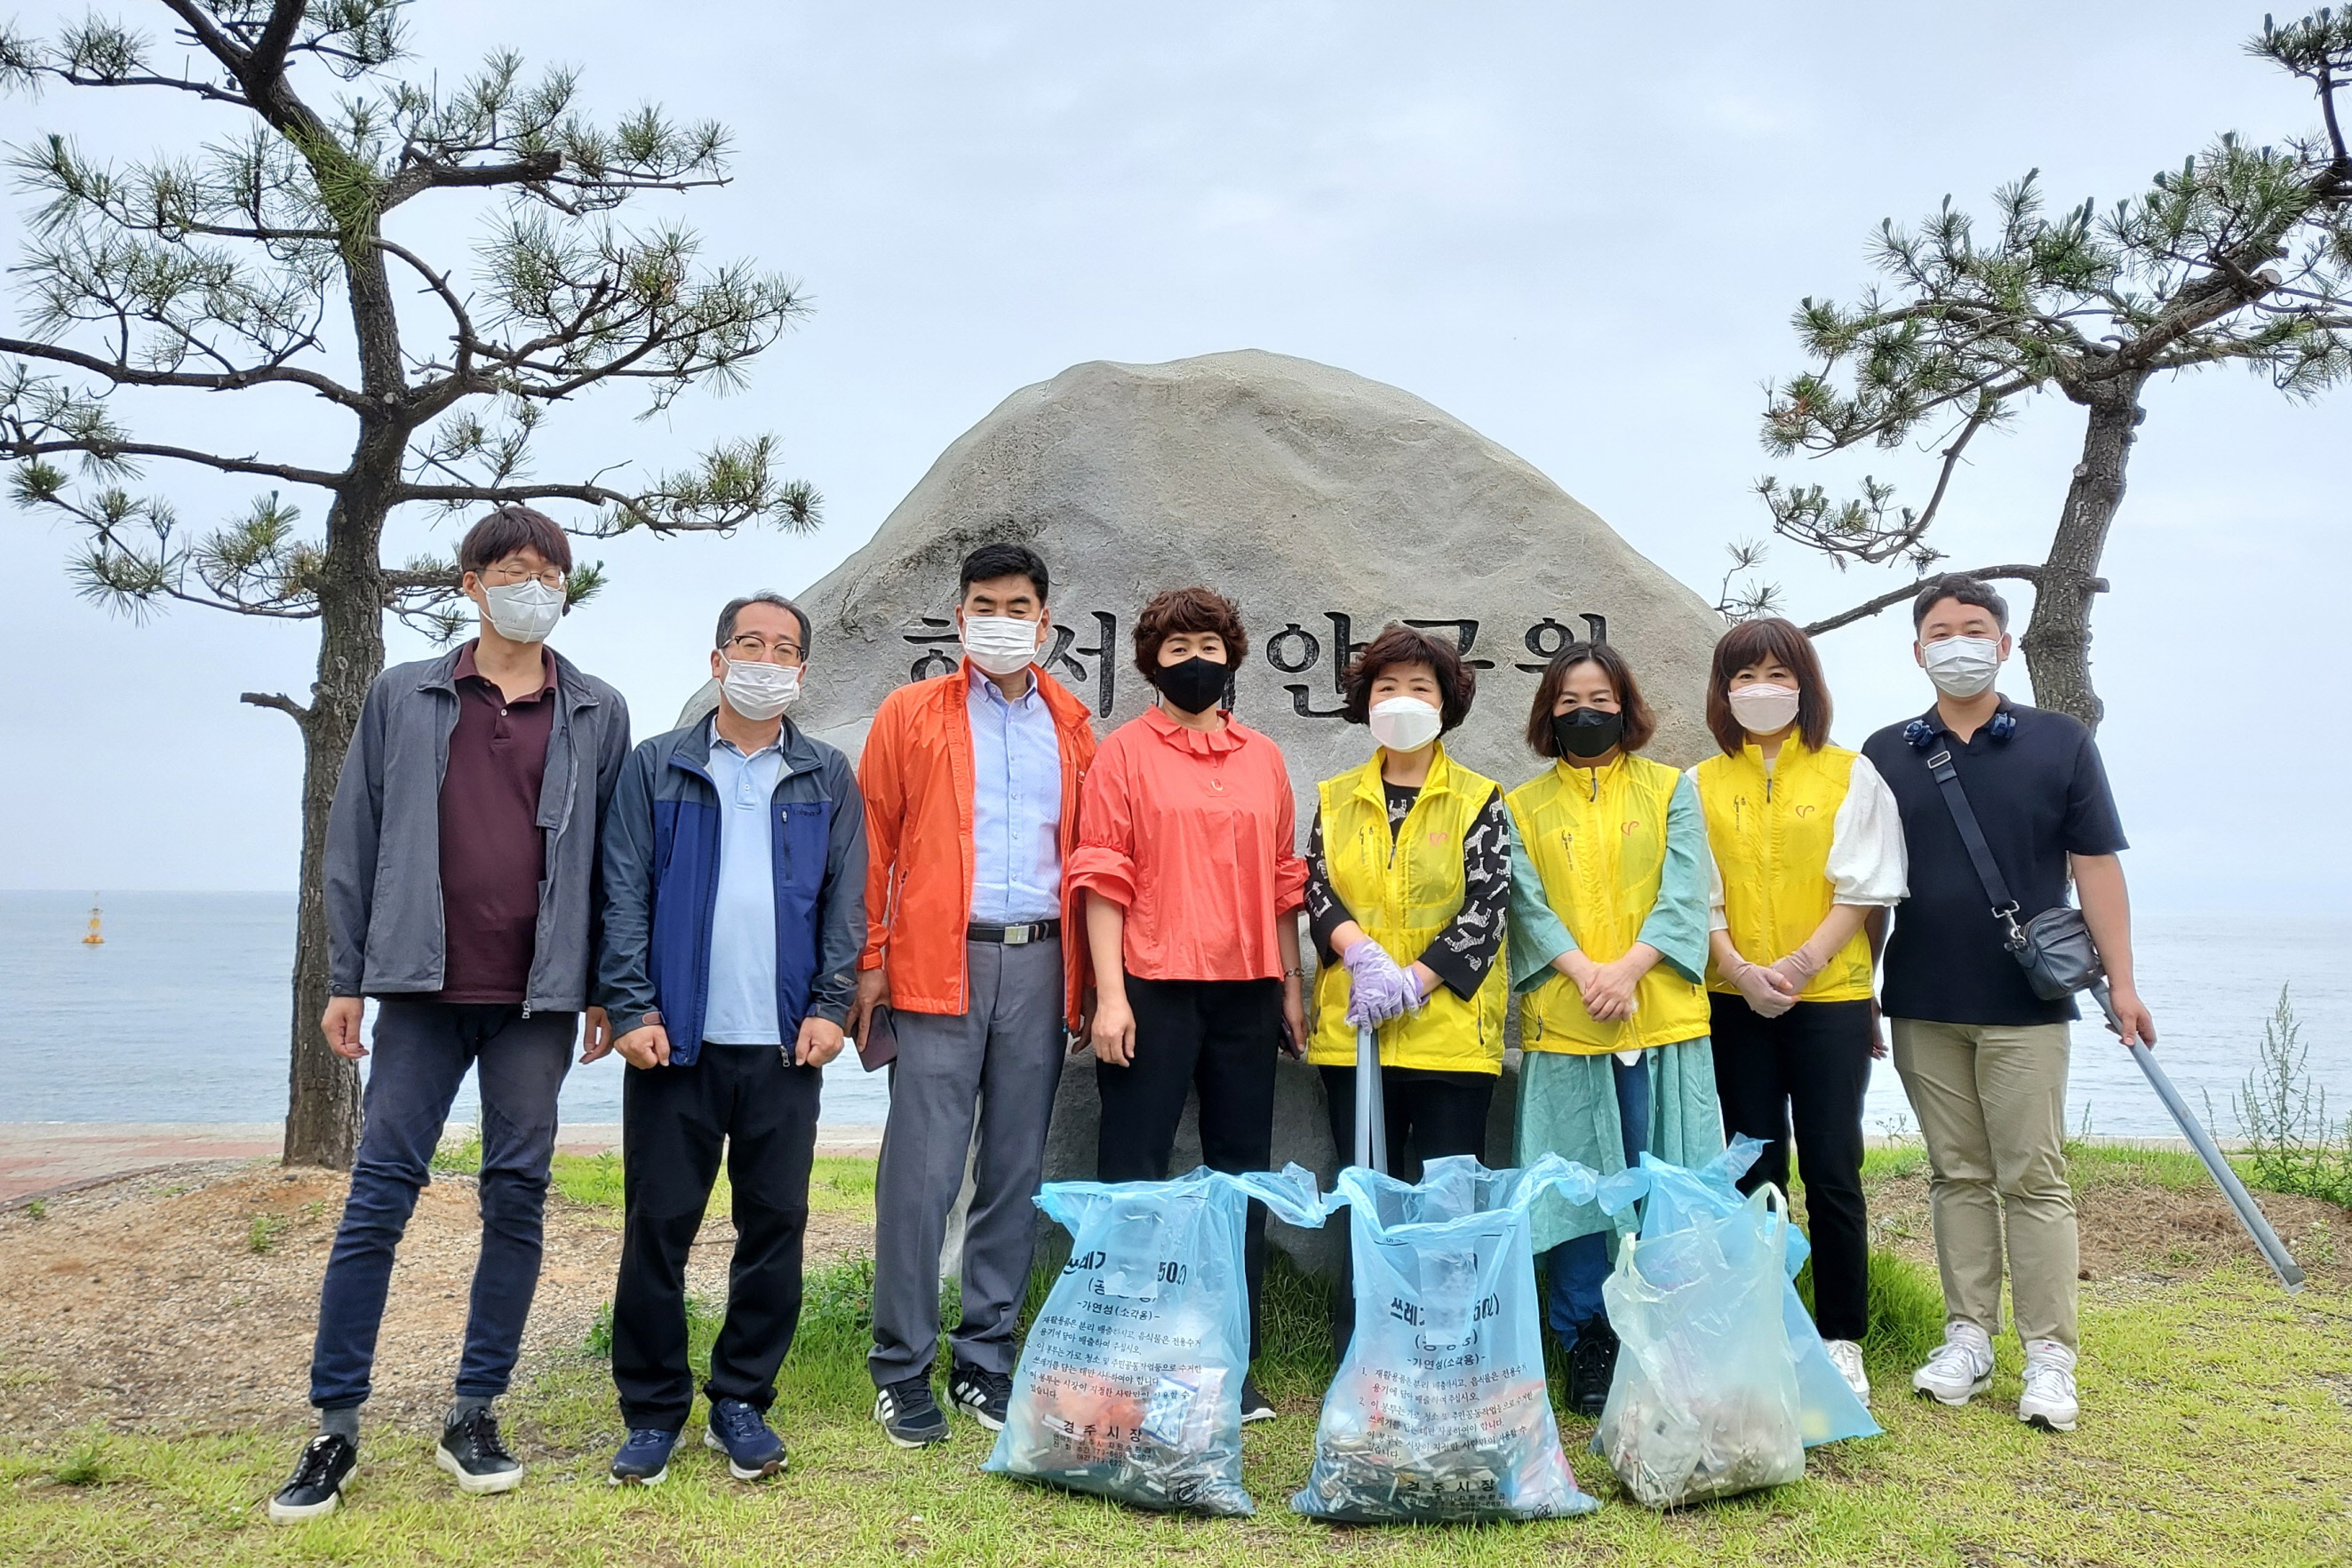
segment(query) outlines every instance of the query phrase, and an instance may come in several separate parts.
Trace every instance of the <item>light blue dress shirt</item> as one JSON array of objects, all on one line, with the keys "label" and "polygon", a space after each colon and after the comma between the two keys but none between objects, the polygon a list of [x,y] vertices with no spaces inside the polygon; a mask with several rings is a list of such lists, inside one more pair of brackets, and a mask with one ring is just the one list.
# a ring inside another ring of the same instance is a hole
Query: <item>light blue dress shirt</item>
[{"label": "light blue dress shirt", "polygon": [[971,920],[984,925],[1021,925],[1058,917],[1061,913],[1061,858],[1059,841],[1062,810],[1061,759],[1056,727],[1034,675],[1024,695],[1009,703],[993,681],[974,673],[967,700],[974,753],[974,871]]},{"label": "light blue dress shirt", "polygon": [[783,768],[780,747],[772,745],[748,756],[717,735],[714,722],[708,767],[718,794],[720,839],[716,895],[710,930],[709,990],[702,1040],[718,1045],[782,1045],[777,1002],[773,795]]}]

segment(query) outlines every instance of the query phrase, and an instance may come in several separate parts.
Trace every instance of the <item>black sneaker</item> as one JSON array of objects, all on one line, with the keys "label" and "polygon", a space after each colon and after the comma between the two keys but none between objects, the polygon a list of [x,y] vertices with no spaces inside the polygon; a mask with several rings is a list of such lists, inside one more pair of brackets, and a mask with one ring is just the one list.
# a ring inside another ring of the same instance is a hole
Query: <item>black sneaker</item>
[{"label": "black sneaker", "polygon": [[268,1509],[268,1516],[275,1522],[290,1522],[323,1517],[335,1511],[341,1502],[342,1489],[356,1471],[356,1446],[340,1434],[321,1434],[307,1443],[288,1482],[272,1497]]},{"label": "black sneaker", "polygon": [[950,1436],[948,1419],[936,1404],[927,1374],[878,1388],[873,1414],[876,1420],[882,1425],[891,1442],[902,1448],[919,1448],[945,1441]]},{"label": "black sneaker", "polygon": [[609,1465],[608,1482],[613,1485],[656,1486],[667,1479],[668,1461],[678,1434],[662,1429],[633,1428]]},{"label": "black sneaker", "polygon": [[1241,1392],[1241,1420],[1244,1425],[1276,1419],[1278,1413],[1272,1403],[1256,1385],[1253,1378],[1244,1376]]},{"label": "black sneaker", "polygon": [[1008,1417],[1012,1379],[1009,1375],[985,1371],[972,1364],[958,1363],[952,1368],[950,1385],[950,1406],[966,1411],[982,1427],[992,1431],[1002,1431]]},{"label": "black sneaker", "polygon": [[705,1446],[727,1454],[730,1475],[737,1480],[752,1481],[782,1472],[787,1465],[786,1447],[768,1426],[761,1411],[743,1401],[723,1397],[713,1400],[704,1437]]},{"label": "black sneaker", "polygon": [[509,1453],[501,1441],[496,1418],[488,1406],[481,1406],[445,1428],[436,1452],[436,1466],[455,1478],[461,1492],[471,1495],[499,1493],[517,1488],[525,1477],[525,1467]]},{"label": "black sneaker", "polygon": [[1620,1345],[1619,1338],[1603,1319],[1596,1318],[1579,1326],[1577,1340],[1569,1353],[1568,1407],[1572,1414],[1588,1418],[1598,1418],[1605,1406],[1613,1379]]}]

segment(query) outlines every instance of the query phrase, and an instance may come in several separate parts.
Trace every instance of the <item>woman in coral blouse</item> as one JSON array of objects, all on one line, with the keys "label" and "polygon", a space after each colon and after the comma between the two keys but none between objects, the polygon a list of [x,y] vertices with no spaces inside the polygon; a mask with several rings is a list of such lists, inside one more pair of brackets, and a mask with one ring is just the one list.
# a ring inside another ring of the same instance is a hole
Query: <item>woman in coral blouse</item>
[{"label": "woman in coral blouse", "polygon": [[[1234,721],[1220,706],[1248,644],[1234,604],[1204,587],[1162,592],[1141,612],[1134,633],[1137,668],[1160,694],[1158,703],[1105,739],[1084,785],[1078,837],[1066,873],[1073,893],[1082,889],[1097,996],[1091,1030],[1101,1109],[1097,1176],[1103,1181],[1163,1180],[1188,1091],[1197,1090],[1202,1160],[1213,1168],[1234,1173],[1270,1167],[1276,1049],[1297,1051],[1304,1038],[1299,926],[1307,868],[1296,852],[1295,804],[1284,758],[1271,739]],[[1265,1254],[1263,1207],[1251,1205],[1246,1249],[1254,1358]],[[1253,1381],[1244,1382],[1244,1420],[1275,1416]]]}]

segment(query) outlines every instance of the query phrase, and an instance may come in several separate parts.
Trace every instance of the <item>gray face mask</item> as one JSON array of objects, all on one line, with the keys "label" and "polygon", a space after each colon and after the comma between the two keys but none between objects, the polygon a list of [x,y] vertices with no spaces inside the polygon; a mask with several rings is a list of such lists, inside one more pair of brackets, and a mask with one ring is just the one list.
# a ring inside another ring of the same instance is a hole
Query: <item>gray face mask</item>
[{"label": "gray face mask", "polygon": [[563,589],[551,586],[534,578],[515,584],[484,585],[485,617],[500,636],[518,643],[533,643],[544,641],[562,616],[568,598]]},{"label": "gray face mask", "polygon": [[1981,637],[1956,636],[1927,644],[1921,653],[1927,674],[1939,691],[1957,699],[1968,699],[1980,695],[1993,686],[2001,663],[1997,641]]}]

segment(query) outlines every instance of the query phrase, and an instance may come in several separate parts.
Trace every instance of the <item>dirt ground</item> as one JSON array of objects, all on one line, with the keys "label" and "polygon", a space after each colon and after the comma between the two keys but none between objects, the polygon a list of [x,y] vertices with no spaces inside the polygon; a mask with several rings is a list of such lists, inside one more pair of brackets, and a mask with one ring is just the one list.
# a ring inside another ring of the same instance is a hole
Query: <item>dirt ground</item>
[{"label": "dirt ground", "polygon": [[[22,1209],[0,1214],[0,1421],[13,1431],[55,1432],[99,1422],[127,1429],[217,1430],[307,1419],[305,1389],[318,1283],[339,1218],[346,1181],[332,1174],[222,1161],[53,1198],[39,1218]],[[459,1347],[479,1227],[471,1178],[442,1176],[423,1195],[399,1258],[379,1347],[371,1419],[423,1426],[442,1408]],[[2160,1286],[2254,1252],[2218,1192],[2105,1183],[2081,1192],[2084,1279],[2132,1288]],[[544,1267],[517,1382],[582,1343],[612,1287],[619,1240],[616,1215],[550,1196]],[[2352,1239],[2340,1211],[2311,1200],[2264,1195],[2265,1212],[2314,1276],[2352,1285]],[[1933,1267],[1925,1176],[1881,1183],[1873,1193],[1873,1228],[1881,1244]],[[870,1227],[861,1217],[813,1213],[807,1255],[812,1270],[870,1247]],[[716,1218],[706,1226],[690,1267],[690,1289],[723,1298],[731,1227]]]},{"label": "dirt ground", "polygon": [[[2175,1190],[2149,1184],[2095,1182],[2077,1191],[2081,1278],[2093,1284],[2167,1285],[2236,1260],[2263,1260],[2227,1200],[2210,1186]],[[2315,1199],[2265,1192],[2257,1196],[2264,1216],[2313,1281],[2352,1285],[2352,1231],[2347,1231],[2346,1211]],[[1879,1183],[1870,1190],[1870,1218],[1874,1242],[1932,1269],[1936,1265],[1925,1173]]]},{"label": "dirt ground", "polygon": [[[0,1214],[0,1424],[16,1431],[57,1431],[99,1422],[125,1429],[220,1430],[307,1418],[307,1374],[320,1282],[348,1184],[340,1174],[218,1161],[51,1198],[37,1218],[24,1208]],[[445,1406],[461,1341],[480,1225],[472,1178],[438,1175],[422,1197],[400,1251],[378,1349],[370,1420],[423,1425]],[[516,1380],[521,1386],[551,1355],[578,1348],[612,1289],[620,1242],[616,1215],[549,1196],[543,1269]],[[870,1226],[850,1215],[812,1214],[806,1256],[812,1270],[870,1247]],[[689,1289],[722,1298],[732,1228],[721,1217],[707,1222],[689,1265]]]}]

